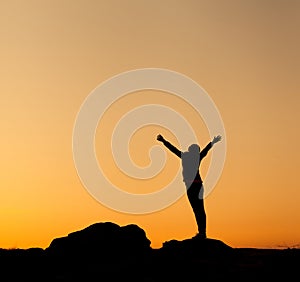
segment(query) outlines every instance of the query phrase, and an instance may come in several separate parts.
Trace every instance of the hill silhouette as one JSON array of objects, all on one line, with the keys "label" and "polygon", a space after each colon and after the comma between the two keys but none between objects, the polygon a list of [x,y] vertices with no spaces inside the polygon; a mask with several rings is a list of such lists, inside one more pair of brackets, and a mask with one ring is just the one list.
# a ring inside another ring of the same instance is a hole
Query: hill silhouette
[{"label": "hill silhouette", "polygon": [[135,224],[122,226],[109,222],[99,222],[91,225],[81,230],[71,233],[64,237],[54,239],[46,249],[37,248],[8,250],[0,248],[1,281],[90,281],[94,280],[103,281],[197,281],[205,280],[210,281],[228,280],[233,281],[260,281],[274,279],[282,279],[287,280],[297,276],[300,259],[300,249],[267,249],[233,248],[218,239],[187,239],[180,241],[174,239],[163,243],[162,247],[154,250],[150,246],[151,242],[147,237],[145,231]]},{"label": "hill silhouette", "polygon": [[118,261],[124,259],[133,258],[137,258],[139,259],[149,253],[151,250],[150,246],[151,242],[146,236],[144,230],[133,224],[122,227],[110,222],[106,222],[104,223],[96,223],[82,230],[71,233],[68,236],[54,239],[46,250],[49,255],[56,256],[60,256],[78,259],[82,257],[95,259],[96,258],[100,261]]}]

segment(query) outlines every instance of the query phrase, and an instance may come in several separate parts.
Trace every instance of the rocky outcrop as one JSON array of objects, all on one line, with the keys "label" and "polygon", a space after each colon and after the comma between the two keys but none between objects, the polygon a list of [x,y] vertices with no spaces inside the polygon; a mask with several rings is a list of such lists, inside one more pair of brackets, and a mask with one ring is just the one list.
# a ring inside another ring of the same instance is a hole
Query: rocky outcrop
[{"label": "rocky outcrop", "polygon": [[180,241],[176,240],[165,241],[160,249],[151,249],[150,242],[143,229],[133,224],[122,226],[109,222],[101,222],[92,225],[63,237],[54,239],[47,249],[32,248],[26,250],[18,249],[10,250],[0,249],[1,281],[121,281],[141,282],[190,281],[266,281],[280,279],[291,282],[299,273],[300,249],[275,250],[251,249],[235,249],[216,239],[205,239],[193,238]]},{"label": "rocky outcrop", "polygon": [[91,258],[93,259],[109,261],[110,260],[117,261],[121,259],[125,259],[131,257],[140,257],[146,255],[151,249],[150,245],[151,243],[147,237],[143,229],[133,224],[121,227],[119,225],[109,222],[105,222],[101,223],[96,223],[82,230],[71,233],[65,237],[58,238],[54,239],[46,250],[47,254],[72,258],[80,258],[81,260],[85,260]]}]

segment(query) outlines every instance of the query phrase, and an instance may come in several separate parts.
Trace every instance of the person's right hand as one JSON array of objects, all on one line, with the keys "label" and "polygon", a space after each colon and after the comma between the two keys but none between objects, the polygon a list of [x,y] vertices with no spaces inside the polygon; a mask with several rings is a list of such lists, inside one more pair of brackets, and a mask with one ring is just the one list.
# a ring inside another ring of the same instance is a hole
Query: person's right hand
[{"label": "person's right hand", "polygon": [[160,134],[158,135],[157,136],[157,140],[162,142],[164,139],[162,135]]}]

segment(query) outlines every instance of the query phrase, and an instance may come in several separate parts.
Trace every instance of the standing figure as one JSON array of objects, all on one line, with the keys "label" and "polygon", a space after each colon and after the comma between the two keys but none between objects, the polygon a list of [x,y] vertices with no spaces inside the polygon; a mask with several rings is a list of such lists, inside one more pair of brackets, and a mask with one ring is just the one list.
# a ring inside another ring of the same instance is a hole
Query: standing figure
[{"label": "standing figure", "polygon": [[213,146],[213,145],[221,140],[221,136],[219,135],[214,137],[212,141],[202,150],[200,150],[200,146],[197,144],[193,144],[189,146],[187,152],[182,152],[169,142],[165,140],[163,136],[159,134],[156,139],[161,142],[172,152],[181,159],[182,165],[182,169],[183,181],[185,184],[187,191],[187,195],[193,211],[194,213],[198,228],[198,232],[195,237],[196,238],[206,239],[206,215],[204,205],[204,201],[203,197],[204,193],[203,181],[200,175],[199,169],[202,159],[206,156],[208,152]]}]

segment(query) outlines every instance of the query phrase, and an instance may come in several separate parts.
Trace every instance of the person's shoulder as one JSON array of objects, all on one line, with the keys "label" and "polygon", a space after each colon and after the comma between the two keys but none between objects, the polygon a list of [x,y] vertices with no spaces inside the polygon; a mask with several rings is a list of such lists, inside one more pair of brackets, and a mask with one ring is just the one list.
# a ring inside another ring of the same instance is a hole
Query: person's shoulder
[{"label": "person's shoulder", "polygon": [[191,154],[189,152],[185,151],[186,152],[181,152],[181,157],[184,158],[189,156]]}]

